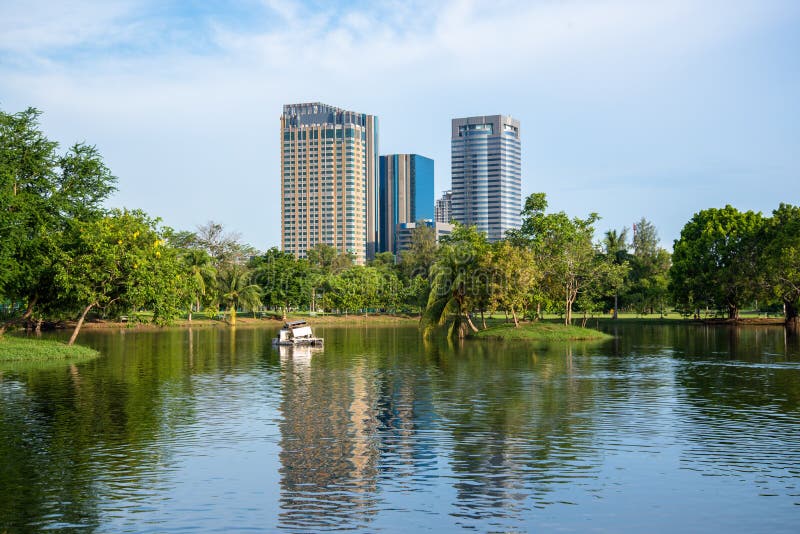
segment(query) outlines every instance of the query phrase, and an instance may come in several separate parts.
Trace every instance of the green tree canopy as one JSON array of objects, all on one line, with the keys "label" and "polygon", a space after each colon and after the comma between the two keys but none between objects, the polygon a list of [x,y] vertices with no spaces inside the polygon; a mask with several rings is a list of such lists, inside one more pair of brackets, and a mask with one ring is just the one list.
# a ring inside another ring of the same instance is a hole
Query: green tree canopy
[{"label": "green tree canopy", "polygon": [[628,266],[616,264],[613,259],[598,252],[593,243],[594,224],[600,217],[594,212],[585,219],[571,218],[564,212],[546,213],[547,203],[544,193],[534,193],[527,198],[522,212],[523,220],[520,230],[508,232],[510,241],[518,246],[530,247],[543,274],[543,292],[554,302],[561,301],[564,305],[565,324],[571,324],[573,304],[582,293],[591,291],[595,294],[611,292]]},{"label": "green tree canopy", "polygon": [[252,272],[246,266],[234,263],[230,265],[219,274],[218,282],[219,286],[219,296],[229,313],[229,325],[236,326],[236,316],[238,307],[251,310],[261,306],[261,288],[256,284],[252,283]]},{"label": "green tree canopy", "polygon": [[130,310],[143,307],[154,311],[156,322],[167,322],[176,316],[186,300],[190,278],[178,258],[175,250],[167,246],[155,220],[149,218],[142,211],[113,210],[108,216],[88,222],[76,222],[64,238],[64,243],[53,263],[54,279],[61,309],[79,311],[79,318],[69,342],[74,342],[89,311],[95,308],[109,310]]},{"label": "green tree canopy", "polygon": [[[54,259],[61,256],[62,238],[72,223],[93,221],[103,216],[102,202],[113,192],[116,179],[105,165],[95,147],[84,144],[75,144],[63,155],[57,154],[58,144],[45,136],[39,125],[40,112],[32,107],[22,112],[11,114],[0,111],[0,298],[26,303],[26,311],[11,322],[27,319],[32,313],[36,305],[51,307],[44,300],[53,297]],[[10,323],[0,326],[1,334]]]},{"label": "green tree canopy", "polygon": [[670,272],[670,290],[677,303],[691,310],[705,304],[727,312],[730,319],[736,319],[743,303],[756,296],[763,283],[763,273],[759,267],[764,219],[761,214],[750,211],[741,212],[729,205],[721,209],[712,208],[700,211],[684,226],[679,239],[675,241]]},{"label": "green tree canopy", "polygon": [[761,263],[766,275],[770,295],[779,298],[784,305],[787,325],[795,329],[799,328],[798,311],[800,304],[800,207],[782,203],[773,213],[772,217],[767,221],[765,231],[765,246],[762,254]]},{"label": "green tree canopy", "polygon": [[477,331],[470,317],[470,312],[480,298],[486,278],[481,275],[481,259],[489,252],[489,245],[484,234],[478,231],[475,226],[467,227],[456,223],[453,232],[443,238],[430,273],[431,288],[426,309],[422,319],[422,324],[425,334],[431,333],[435,327],[449,325],[447,335],[465,337],[467,328]]}]

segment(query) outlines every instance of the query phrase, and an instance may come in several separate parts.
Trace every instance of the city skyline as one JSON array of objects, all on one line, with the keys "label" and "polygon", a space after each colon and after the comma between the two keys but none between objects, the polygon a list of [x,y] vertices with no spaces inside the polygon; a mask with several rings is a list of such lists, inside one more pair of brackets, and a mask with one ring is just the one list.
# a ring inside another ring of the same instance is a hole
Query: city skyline
[{"label": "city skyline", "polygon": [[[0,6],[7,29],[0,38],[0,108],[12,113],[33,105],[43,111],[42,127],[65,147],[79,140],[95,145],[120,182],[109,207],[141,208],[179,230],[190,230],[212,219],[261,250],[280,244],[280,210],[264,210],[265,200],[279,197],[280,141],[273,130],[280,107],[287,102],[330,102],[348,109],[367,110],[381,119],[381,153],[423,153],[448,168],[450,118],[492,113],[510,113],[525,126],[522,196],[545,191],[551,209],[579,217],[598,211],[597,238],[606,230],[627,227],[644,215],[657,226],[662,243],[669,249],[685,221],[700,209],[727,205],[769,213],[780,201],[797,203],[796,185],[800,172],[800,104],[796,97],[800,83],[800,4],[786,0],[688,1],[645,3],[623,0],[544,2],[412,2],[401,4],[228,1],[211,5],[143,1],[94,3],[78,0],[67,5],[9,0]],[[438,172],[435,194],[449,188],[449,172]]]}]

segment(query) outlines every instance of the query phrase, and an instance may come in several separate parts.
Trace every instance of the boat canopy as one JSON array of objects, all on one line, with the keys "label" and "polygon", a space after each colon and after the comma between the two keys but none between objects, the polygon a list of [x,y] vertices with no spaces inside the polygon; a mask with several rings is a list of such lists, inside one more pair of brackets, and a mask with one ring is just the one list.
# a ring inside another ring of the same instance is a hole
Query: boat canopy
[{"label": "boat canopy", "polygon": [[292,336],[295,338],[312,337],[312,329],[308,326],[300,326],[298,327],[292,328]]}]

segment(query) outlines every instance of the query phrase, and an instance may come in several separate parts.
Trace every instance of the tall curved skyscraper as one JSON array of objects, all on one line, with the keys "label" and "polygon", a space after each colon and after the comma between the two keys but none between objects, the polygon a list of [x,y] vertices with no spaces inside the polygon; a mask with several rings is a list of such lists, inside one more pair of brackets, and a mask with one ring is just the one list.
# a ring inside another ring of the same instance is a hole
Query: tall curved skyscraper
[{"label": "tall curved skyscraper", "polygon": [[452,119],[451,156],[452,188],[452,219],[465,225],[473,225],[486,234],[491,243],[504,238],[507,230],[520,228],[521,222],[522,197],[521,188],[521,150],[519,121],[505,115],[494,115]]}]

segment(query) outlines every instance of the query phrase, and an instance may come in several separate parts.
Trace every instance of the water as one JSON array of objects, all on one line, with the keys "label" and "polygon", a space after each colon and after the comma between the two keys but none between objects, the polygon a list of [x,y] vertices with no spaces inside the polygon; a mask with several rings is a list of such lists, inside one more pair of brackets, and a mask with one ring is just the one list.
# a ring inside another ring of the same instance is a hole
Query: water
[{"label": "water", "polygon": [[372,532],[459,531],[673,532],[677,531],[796,532],[800,523],[800,342],[780,329],[632,325],[617,329],[614,341],[552,345],[422,342],[415,328],[317,328],[327,341],[323,352],[280,353],[269,344],[276,329],[218,328],[154,331],[85,331],[81,341],[102,351],[103,358],[75,365],[55,364],[43,369],[0,365],[0,531],[107,532],[230,532],[355,530]]}]

